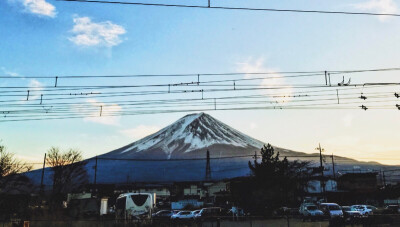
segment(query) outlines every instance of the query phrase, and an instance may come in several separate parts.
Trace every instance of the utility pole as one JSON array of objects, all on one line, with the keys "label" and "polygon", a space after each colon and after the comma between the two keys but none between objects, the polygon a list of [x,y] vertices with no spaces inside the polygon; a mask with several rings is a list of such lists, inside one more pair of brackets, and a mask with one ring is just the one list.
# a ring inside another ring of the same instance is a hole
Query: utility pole
[{"label": "utility pole", "polygon": [[384,186],[386,189],[386,184],[385,171],[381,172],[383,173],[383,180]]},{"label": "utility pole", "polygon": [[42,170],[41,181],[41,192],[43,192],[43,188],[44,190],[43,185],[44,175],[46,160],[46,154],[45,152],[43,166]]},{"label": "utility pole", "polygon": [[332,159],[332,164],[333,178],[335,181],[335,188],[337,191],[337,186],[336,175],[335,168],[334,157],[333,152],[331,157]]},{"label": "utility pole", "polygon": [[333,178],[336,179],[335,166],[334,160],[334,156],[332,152],[331,160],[332,158],[332,164],[333,174]]},{"label": "utility pole", "polygon": [[322,190],[323,196],[325,199],[325,187],[324,172],[323,159],[322,154],[323,148],[322,150],[320,143],[318,148],[315,149],[319,150],[320,158],[320,164],[321,178],[320,182]]},{"label": "utility pole", "polygon": [[95,159],[95,163],[94,170],[95,170],[94,177],[94,187],[96,193],[97,186],[96,183],[97,185],[97,168],[98,158],[96,155]]},{"label": "utility pole", "polygon": [[[44,191],[44,187],[43,183],[44,179],[44,175],[46,160],[46,154],[45,152],[44,158],[42,172],[41,179],[40,194],[41,195],[43,195]],[[39,209],[41,206],[42,200],[41,202],[40,200]]]},{"label": "utility pole", "polygon": [[207,150],[206,167],[206,174],[205,179],[206,181],[210,181],[211,179],[211,172],[210,161],[210,157],[209,150]]}]

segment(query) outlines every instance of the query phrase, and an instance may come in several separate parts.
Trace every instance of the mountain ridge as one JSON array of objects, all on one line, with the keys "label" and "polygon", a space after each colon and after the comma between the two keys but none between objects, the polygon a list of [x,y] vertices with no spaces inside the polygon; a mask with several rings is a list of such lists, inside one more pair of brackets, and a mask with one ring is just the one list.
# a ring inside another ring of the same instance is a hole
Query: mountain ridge
[{"label": "mountain ridge", "polygon": [[[260,161],[260,149],[265,143],[246,135],[205,113],[194,113],[183,117],[155,133],[122,147],[99,156],[85,159],[88,178],[91,183],[96,177],[96,182],[107,184],[141,182],[162,182],[166,183],[177,182],[183,182],[204,181],[206,174],[206,151],[210,150],[211,181],[219,180],[245,176],[249,176],[250,172],[248,163],[253,162],[255,153]],[[353,171],[355,166],[360,166],[364,169],[373,169],[385,167],[380,164],[368,162],[362,162],[345,157],[335,156],[335,169],[332,165],[329,154],[323,156],[327,159],[324,163],[326,175],[332,174],[333,168],[338,172],[342,170]],[[319,166],[319,153],[309,154],[273,146],[276,152],[280,152],[280,158],[287,156],[289,160],[311,161],[313,166]],[[36,170],[26,173],[37,185],[41,182],[42,170]],[[47,186],[52,184],[52,173],[51,168],[46,168],[44,181]]]},{"label": "mountain ridge", "polygon": [[254,149],[259,150],[265,143],[244,134],[207,114],[202,112],[193,114],[186,115],[173,123],[154,133],[132,143],[103,155],[103,157],[112,157],[116,156],[129,157],[149,156],[152,157],[167,158],[167,159],[185,156],[196,156],[210,148],[212,156],[213,150],[217,149],[225,155],[232,155],[232,153],[246,154],[250,149],[254,154]]}]

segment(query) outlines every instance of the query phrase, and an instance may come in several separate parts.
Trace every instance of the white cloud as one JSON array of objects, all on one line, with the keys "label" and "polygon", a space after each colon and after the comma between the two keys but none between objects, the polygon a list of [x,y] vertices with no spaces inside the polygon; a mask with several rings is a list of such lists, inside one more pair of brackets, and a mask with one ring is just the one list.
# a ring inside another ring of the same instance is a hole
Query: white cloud
[{"label": "white cloud", "polygon": [[134,140],[138,140],[156,132],[160,130],[160,127],[156,126],[140,125],[135,128],[123,130],[120,131],[120,133]]},{"label": "white cloud", "polygon": [[[122,107],[117,104],[106,104],[96,101],[98,100],[93,99],[89,99],[88,101],[87,99],[88,104],[92,107],[97,107],[98,111],[94,111],[93,113],[89,114],[89,116],[84,118],[84,121],[88,122],[92,122],[101,124],[110,125],[119,125],[120,123],[120,116],[109,116],[111,115],[115,115],[121,112],[122,111]],[[75,106],[76,111],[79,113],[82,107],[87,109],[87,105],[85,106],[84,106],[78,105],[80,106]],[[100,111],[102,114],[102,116],[100,116]]]},{"label": "white cloud", "polygon": [[29,84],[30,87],[40,89],[41,85],[42,86],[44,85],[40,82],[34,79],[32,79]]},{"label": "white cloud", "polygon": [[24,0],[23,5],[24,3],[25,8],[31,12],[32,13],[44,16],[46,16],[54,18],[56,14],[55,7],[51,4],[47,2],[44,0]]},{"label": "white cloud", "polygon": [[[30,93],[29,100],[35,100],[40,98],[40,93],[39,91],[43,90],[43,88],[44,84],[43,84],[37,80],[33,79],[31,79],[28,86],[29,86],[31,91],[35,91]],[[22,99],[25,100],[25,99],[26,98]]]},{"label": "white cloud", "polygon": [[3,72],[5,75],[15,77],[19,77],[21,76],[17,73],[12,71],[7,70],[5,67],[0,67],[0,68]]},{"label": "white cloud", "polygon": [[108,21],[101,22],[97,23],[91,21],[90,17],[74,17],[74,26],[72,30],[73,36],[68,38],[70,41],[79,46],[103,46],[110,47],[115,46],[123,42],[119,36],[126,33],[125,28],[121,26]]},{"label": "white cloud", "polygon": [[7,0],[10,1],[8,2],[21,4],[24,8],[25,11],[36,15],[54,18],[56,15],[56,10],[55,6],[49,3],[45,0]]},{"label": "white cloud", "polygon": [[[372,0],[365,2],[351,5],[355,8],[361,10],[375,13],[390,14],[394,14],[398,12],[398,8],[394,0]],[[383,22],[384,21],[385,21],[390,17],[386,16],[378,16],[379,20]]]},{"label": "white cloud", "polygon": [[[260,87],[274,87],[285,86],[284,88],[278,89],[266,89],[260,90],[261,93],[266,94],[272,96],[276,95],[281,97],[276,97],[272,100],[281,104],[288,102],[291,98],[289,97],[292,93],[292,87],[288,86],[284,78],[278,73],[276,73],[277,70],[265,66],[265,59],[261,57],[257,59],[250,58],[243,62],[237,63],[237,72],[246,73],[250,73],[245,75],[244,79],[261,78],[265,78],[267,79],[262,79],[260,83]],[[250,74],[251,73],[269,73],[268,75]],[[249,83],[253,83],[261,80],[255,80]],[[268,79],[265,77],[269,77]]]}]

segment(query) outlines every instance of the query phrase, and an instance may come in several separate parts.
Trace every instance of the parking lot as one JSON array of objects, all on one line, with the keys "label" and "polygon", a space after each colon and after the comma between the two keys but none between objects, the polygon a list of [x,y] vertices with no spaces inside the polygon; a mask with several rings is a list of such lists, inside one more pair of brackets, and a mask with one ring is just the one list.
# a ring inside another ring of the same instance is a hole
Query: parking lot
[{"label": "parking lot", "polygon": [[[50,226],[59,227],[69,227],[73,226],[82,227],[114,227],[143,226],[170,227],[176,226],[183,227],[252,227],[257,227],[270,226],[285,227],[289,226],[320,227],[329,226],[329,221],[308,222],[304,222],[300,219],[296,218],[290,218],[289,221],[283,217],[282,219],[268,219],[246,220],[236,221],[228,220],[196,222],[197,221],[156,221],[152,223],[127,222],[105,221],[92,220],[80,221],[47,221],[43,220],[39,221],[29,221],[29,226],[38,227],[46,227]],[[4,223],[0,222],[0,226],[9,227],[13,226],[11,222]]]},{"label": "parking lot", "polygon": [[[182,227],[253,227],[274,226],[281,227],[294,226],[311,227],[340,226],[400,226],[400,215],[373,215],[356,224],[339,222],[337,223],[332,223],[328,220],[316,221],[304,221],[299,217],[266,218],[256,217],[248,217],[244,219],[234,221],[228,217],[220,219],[206,220],[202,221],[190,220],[164,220],[142,221],[144,222],[136,221],[96,220],[34,220],[28,221],[29,225],[24,226],[45,227],[51,226],[58,227],[69,227],[73,226],[82,227],[142,227],[150,226],[161,227],[171,227],[175,226]],[[6,227],[19,226],[24,225],[23,221],[19,223],[5,222],[0,222],[0,226]]]}]

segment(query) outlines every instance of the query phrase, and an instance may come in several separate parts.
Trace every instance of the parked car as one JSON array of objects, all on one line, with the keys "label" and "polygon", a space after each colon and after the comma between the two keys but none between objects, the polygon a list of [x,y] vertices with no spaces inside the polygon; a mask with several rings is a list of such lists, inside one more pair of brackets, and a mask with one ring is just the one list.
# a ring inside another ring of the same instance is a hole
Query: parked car
[{"label": "parked car", "polygon": [[172,215],[171,218],[172,219],[176,220],[183,219],[193,219],[194,217],[191,211],[181,211],[177,213]]},{"label": "parked car", "polygon": [[342,209],[344,217],[346,221],[354,222],[359,220],[363,215],[358,211],[352,210],[350,206],[342,206]]},{"label": "parked car", "polygon": [[195,218],[197,214],[198,215],[199,214],[201,210],[196,210],[192,211],[193,218]]},{"label": "parked car", "polygon": [[400,213],[400,206],[398,205],[387,205],[382,212],[382,213],[387,214],[396,214]]},{"label": "parked car", "polygon": [[321,210],[318,209],[316,205],[308,203],[306,204],[302,204],[299,209],[299,213],[302,215],[303,219],[304,220],[308,219],[313,220],[318,219],[322,219],[324,214]]},{"label": "parked car", "polygon": [[227,215],[227,211],[226,213],[225,209],[218,207],[212,207],[208,208],[205,208],[201,209],[201,211],[194,217],[197,219],[208,219],[222,216],[226,216]]},{"label": "parked car", "polygon": [[321,203],[319,206],[320,210],[326,215],[330,217],[331,219],[336,218],[343,218],[343,212],[341,208],[338,204],[334,203]]},{"label": "parked car", "polygon": [[245,216],[245,213],[243,209],[238,207],[232,207],[227,213],[226,215],[230,216],[234,216],[233,215],[237,217],[240,217]]},{"label": "parked car", "polygon": [[351,210],[358,211],[364,216],[372,215],[373,214],[373,210],[368,208],[367,205],[352,205],[351,208]]},{"label": "parked car", "polygon": [[373,212],[377,210],[378,208],[374,206],[370,205],[366,205],[367,208],[372,210]]},{"label": "parked car", "polygon": [[157,212],[152,215],[152,218],[155,219],[170,219],[171,217],[174,213],[173,211],[169,210],[161,210]]}]

